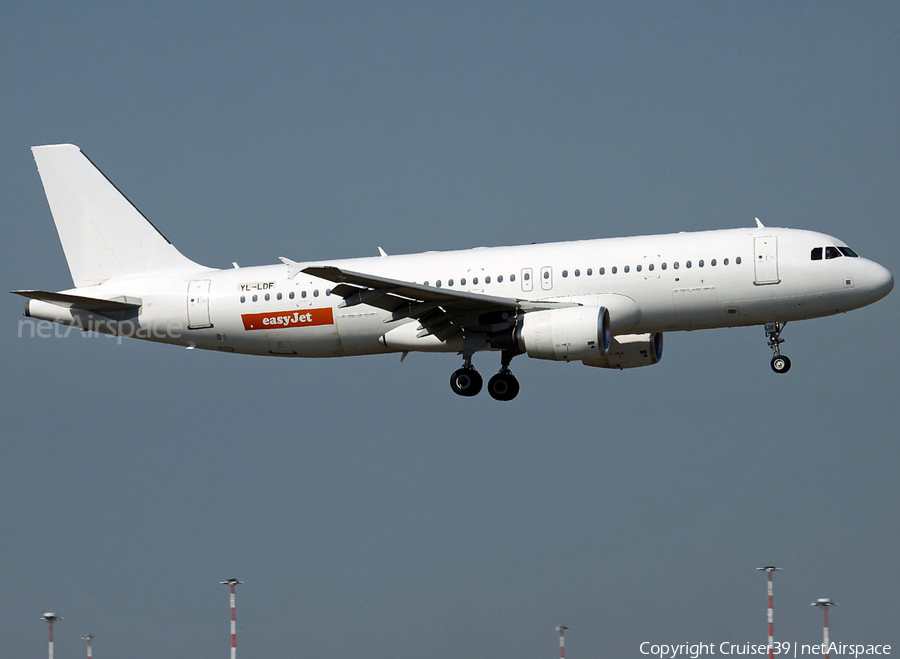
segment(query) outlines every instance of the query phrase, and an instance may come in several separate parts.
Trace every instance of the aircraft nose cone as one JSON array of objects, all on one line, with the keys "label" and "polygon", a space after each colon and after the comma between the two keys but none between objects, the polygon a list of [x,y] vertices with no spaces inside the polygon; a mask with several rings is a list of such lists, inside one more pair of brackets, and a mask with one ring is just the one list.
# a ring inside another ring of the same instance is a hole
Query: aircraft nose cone
[{"label": "aircraft nose cone", "polygon": [[869,290],[878,297],[875,299],[881,299],[892,291],[894,284],[894,280],[892,274],[884,267],[876,263],[872,263],[869,269]]}]

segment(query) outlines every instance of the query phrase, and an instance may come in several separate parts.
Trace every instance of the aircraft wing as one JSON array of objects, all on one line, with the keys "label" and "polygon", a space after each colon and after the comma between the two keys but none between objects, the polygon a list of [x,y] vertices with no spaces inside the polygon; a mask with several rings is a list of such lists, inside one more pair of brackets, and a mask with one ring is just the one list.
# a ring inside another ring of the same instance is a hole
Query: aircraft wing
[{"label": "aircraft wing", "polygon": [[331,292],[343,298],[341,309],[364,303],[391,312],[390,322],[408,318],[419,320],[422,327],[420,335],[434,334],[443,341],[465,328],[473,329],[493,324],[493,319],[505,321],[519,311],[532,311],[559,308],[578,305],[573,303],[534,301],[426,286],[417,283],[344,270],[333,266],[315,266],[304,268],[301,272],[338,284]]}]

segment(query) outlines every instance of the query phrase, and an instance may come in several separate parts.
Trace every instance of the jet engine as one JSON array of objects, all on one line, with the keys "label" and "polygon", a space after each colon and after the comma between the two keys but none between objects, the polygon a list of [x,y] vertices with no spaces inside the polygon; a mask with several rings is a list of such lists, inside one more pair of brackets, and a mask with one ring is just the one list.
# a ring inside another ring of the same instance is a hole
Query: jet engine
[{"label": "jet engine", "polygon": [[611,337],[609,313],[605,307],[594,307],[580,306],[558,309],[530,312],[523,315],[515,331],[515,339],[519,348],[534,358],[562,361],[587,360],[603,360],[610,345]]},{"label": "jet engine", "polygon": [[613,337],[605,354],[582,360],[585,365],[604,368],[621,369],[632,368],[652,365],[657,363],[661,360],[663,349],[663,333],[654,333],[652,334],[642,334],[620,335]]}]

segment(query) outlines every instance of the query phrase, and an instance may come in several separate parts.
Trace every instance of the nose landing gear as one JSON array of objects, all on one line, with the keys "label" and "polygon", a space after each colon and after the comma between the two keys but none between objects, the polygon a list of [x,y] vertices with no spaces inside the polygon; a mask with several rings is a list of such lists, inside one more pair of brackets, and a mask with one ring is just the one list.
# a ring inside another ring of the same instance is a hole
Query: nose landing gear
[{"label": "nose landing gear", "polygon": [[765,324],[765,330],[768,341],[768,346],[773,350],[773,356],[770,363],[772,370],[776,373],[782,374],[788,372],[791,367],[791,361],[788,357],[781,354],[780,345],[785,342],[780,336],[786,324],[779,322],[771,322]]}]

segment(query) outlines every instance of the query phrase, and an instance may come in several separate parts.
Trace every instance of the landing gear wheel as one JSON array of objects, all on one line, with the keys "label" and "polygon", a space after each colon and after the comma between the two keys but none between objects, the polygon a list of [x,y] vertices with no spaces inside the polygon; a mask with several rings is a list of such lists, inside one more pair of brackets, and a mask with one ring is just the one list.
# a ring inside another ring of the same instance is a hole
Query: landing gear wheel
[{"label": "landing gear wheel", "polygon": [[500,401],[508,401],[512,400],[518,395],[520,388],[518,381],[512,373],[508,372],[500,372],[491,377],[488,383],[488,392],[493,399]]},{"label": "landing gear wheel", "polygon": [[789,358],[781,354],[780,346],[785,342],[781,335],[786,323],[773,321],[765,324],[765,331],[768,341],[768,345],[773,352],[773,356],[770,363],[772,370],[776,373],[782,374],[788,372],[791,367],[791,362]]},{"label": "landing gear wheel", "polygon": [[461,368],[454,372],[450,379],[451,389],[460,396],[469,397],[477,395],[481,391],[483,384],[483,379],[479,373],[473,368]]},{"label": "landing gear wheel", "polygon": [[781,355],[775,355],[771,361],[771,368],[776,373],[782,374],[788,372],[791,367],[791,361],[788,357]]}]

